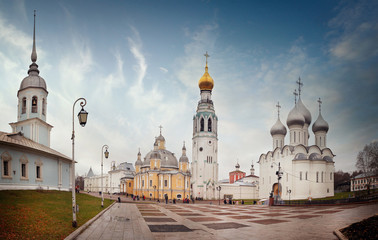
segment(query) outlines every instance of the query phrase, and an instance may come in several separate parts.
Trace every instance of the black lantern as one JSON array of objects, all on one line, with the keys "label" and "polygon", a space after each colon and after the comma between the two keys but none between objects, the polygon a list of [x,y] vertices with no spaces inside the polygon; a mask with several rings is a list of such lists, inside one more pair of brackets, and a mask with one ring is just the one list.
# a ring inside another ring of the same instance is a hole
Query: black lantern
[{"label": "black lantern", "polygon": [[85,111],[83,107],[82,107],[81,111],[78,113],[78,117],[80,125],[83,127],[85,126],[87,122],[87,118],[88,112]]},{"label": "black lantern", "polygon": [[106,148],[106,151],[104,153],[106,159],[108,159],[109,153]]}]

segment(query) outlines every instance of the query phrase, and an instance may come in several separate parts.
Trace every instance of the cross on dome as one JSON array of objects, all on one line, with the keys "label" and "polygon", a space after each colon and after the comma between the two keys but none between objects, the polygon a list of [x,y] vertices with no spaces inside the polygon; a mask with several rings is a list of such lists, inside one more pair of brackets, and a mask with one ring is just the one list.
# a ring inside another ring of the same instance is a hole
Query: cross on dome
[{"label": "cross on dome", "polygon": [[317,101],[319,104],[319,114],[321,111],[321,106],[322,102],[320,97]]},{"label": "cross on dome", "polygon": [[160,127],[160,135],[162,135],[162,128],[163,128],[160,124],[159,129]]},{"label": "cross on dome", "polygon": [[210,56],[206,50],[206,53],[204,55],[206,58],[206,66],[208,62],[207,60],[209,56],[210,58]]},{"label": "cross on dome", "polygon": [[301,83],[301,78],[299,77],[298,81],[295,82],[298,84],[299,97],[301,96],[301,88],[303,85],[302,81]]},{"label": "cross on dome", "polygon": [[280,115],[280,111],[281,105],[279,103],[279,101],[276,106],[277,107],[278,115],[278,119]]},{"label": "cross on dome", "polygon": [[298,94],[296,88],[293,93],[295,97],[295,105],[296,103]]}]

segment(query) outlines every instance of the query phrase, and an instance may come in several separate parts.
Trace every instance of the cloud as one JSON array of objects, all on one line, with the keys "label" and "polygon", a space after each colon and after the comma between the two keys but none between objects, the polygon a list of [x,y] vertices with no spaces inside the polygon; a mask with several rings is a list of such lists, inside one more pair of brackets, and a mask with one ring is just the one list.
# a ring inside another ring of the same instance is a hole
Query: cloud
[{"label": "cloud", "polygon": [[329,51],[332,56],[341,61],[360,62],[368,60],[374,57],[378,56],[378,49],[377,45],[378,39],[378,4],[374,1],[359,1],[358,3],[346,4],[340,7],[341,8],[337,16],[331,19],[329,23],[331,30],[328,35],[333,38],[329,47]]},{"label": "cloud", "polygon": [[169,70],[163,67],[159,67],[160,71],[164,73],[167,73],[168,71]]}]

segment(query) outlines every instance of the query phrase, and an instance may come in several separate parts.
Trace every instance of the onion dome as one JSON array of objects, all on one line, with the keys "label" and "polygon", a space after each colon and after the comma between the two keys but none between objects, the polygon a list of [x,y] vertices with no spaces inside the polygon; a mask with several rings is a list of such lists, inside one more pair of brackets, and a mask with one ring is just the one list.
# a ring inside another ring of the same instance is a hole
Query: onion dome
[{"label": "onion dome", "polygon": [[235,166],[235,167],[237,170],[241,167],[240,166],[238,162]]},{"label": "onion dome", "polygon": [[186,151],[185,142],[182,149],[182,155],[179,160],[179,162],[189,162],[189,160],[187,156],[186,155]]},{"label": "onion dome", "polygon": [[270,133],[272,136],[277,135],[284,135],[284,137],[287,133],[287,130],[285,126],[282,123],[279,118],[278,118],[276,122],[272,127],[270,131]]},{"label": "onion dome", "polygon": [[300,113],[296,103],[294,108],[292,109],[288,115],[287,122],[286,122],[289,128],[293,125],[299,125],[303,127],[304,123],[305,123],[305,119],[303,115],[303,114]]},{"label": "onion dome", "polygon": [[141,154],[139,150],[137,157],[138,155],[137,160],[135,164],[135,166],[140,165],[142,165],[141,156]]},{"label": "onion dome", "polygon": [[160,132],[160,134],[156,139],[156,140],[161,141],[165,141],[165,139],[161,134]]},{"label": "onion dome", "polygon": [[33,41],[33,45],[31,57],[32,64],[29,66],[28,75],[30,75],[26,77],[22,80],[19,91],[21,91],[28,88],[41,88],[47,92],[47,88],[45,80],[41,77],[39,75],[38,65],[36,63],[37,57],[35,39],[35,12],[34,15],[34,20]]},{"label": "onion dome", "polygon": [[298,109],[299,111],[303,116],[305,120],[305,124],[306,122],[309,126],[312,120],[311,114],[310,112],[305,106],[302,101],[300,97],[299,98],[297,104]]},{"label": "onion dome", "polygon": [[312,131],[315,133],[319,131],[325,131],[327,133],[329,129],[329,125],[328,124],[323,118],[320,112],[319,115],[317,119],[312,126]]},{"label": "onion dome", "polygon": [[211,76],[209,75],[208,70],[207,61],[207,57],[209,57],[209,56],[206,51],[205,58],[206,56],[206,63],[205,72],[199,81],[199,87],[201,91],[203,90],[207,90],[211,91],[212,90],[214,86],[214,82]]}]

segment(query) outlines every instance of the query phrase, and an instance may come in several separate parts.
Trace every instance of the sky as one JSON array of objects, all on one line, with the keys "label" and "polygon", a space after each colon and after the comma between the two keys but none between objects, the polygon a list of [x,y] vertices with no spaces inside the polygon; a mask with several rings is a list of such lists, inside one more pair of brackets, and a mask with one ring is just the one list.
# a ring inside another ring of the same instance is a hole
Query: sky
[{"label": "sky", "polygon": [[[76,99],[83,97],[87,100],[88,121],[85,127],[80,126],[75,116],[75,150],[76,172],[84,176],[91,166],[96,175],[100,173],[102,146],[108,144],[110,155],[104,162],[105,170],[109,169],[111,161],[135,163],[139,147],[143,156],[153,149],[154,138],[160,134],[158,126],[163,125],[162,133],[166,140],[166,147],[179,158],[184,140],[189,160],[192,155],[192,121],[200,96],[198,81],[204,73],[205,61],[204,53],[209,52],[208,67],[214,82],[212,97],[218,120],[218,147],[219,179],[226,179],[238,161],[242,171],[249,173],[250,165],[254,163],[257,175],[259,171],[258,160],[260,155],[273,149],[270,129],[277,120],[277,101],[282,106],[280,116],[285,126],[288,113],[294,106],[294,92],[299,75],[304,83],[301,98],[311,113],[313,123],[318,117],[318,98],[322,99],[322,115],[330,126],[327,137],[327,146],[334,152],[335,170],[354,171],[357,154],[365,145],[378,138],[378,1],[210,1],[170,1],[166,0],[146,1],[0,1],[0,131],[11,132],[9,123],[17,121],[17,91],[29,68],[33,34],[33,11],[37,10],[36,23],[36,43],[40,76],[45,79],[49,93],[47,103],[47,122],[54,126],[51,133],[51,147],[71,158],[72,108]],[[309,145],[314,144],[314,136],[310,127]],[[81,110],[78,103],[75,108],[75,115]],[[289,143],[288,134],[284,140]]]}]

